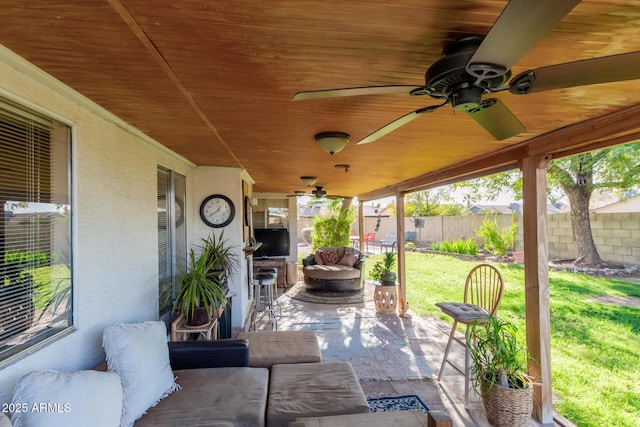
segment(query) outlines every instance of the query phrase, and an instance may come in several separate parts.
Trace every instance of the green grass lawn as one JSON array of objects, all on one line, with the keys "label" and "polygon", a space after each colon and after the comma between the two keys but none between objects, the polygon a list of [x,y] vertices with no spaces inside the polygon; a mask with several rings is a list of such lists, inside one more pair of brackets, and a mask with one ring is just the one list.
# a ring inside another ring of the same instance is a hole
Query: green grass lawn
[{"label": "green grass lawn", "polygon": [[[553,374],[554,408],[561,414],[579,426],[625,426],[638,425],[640,418],[640,309],[590,302],[591,298],[602,296],[640,296],[640,285],[616,280],[565,272],[550,271],[551,349],[551,361]],[[451,256],[407,252],[406,266],[407,276],[407,298],[413,311],[422,316],[436,316],[452,323],[434,304],[441,301],[462,301],[466,274],[477,262],[463,261]],[[503,276],[505,283],[504,295],[498,313],[500,317],[513,321],[524,334],[525,322],[524,289],[524,269],[522,265],[498,264],[498,268]],[[381,256],[373,254],[367,261],[367,272]]]}]

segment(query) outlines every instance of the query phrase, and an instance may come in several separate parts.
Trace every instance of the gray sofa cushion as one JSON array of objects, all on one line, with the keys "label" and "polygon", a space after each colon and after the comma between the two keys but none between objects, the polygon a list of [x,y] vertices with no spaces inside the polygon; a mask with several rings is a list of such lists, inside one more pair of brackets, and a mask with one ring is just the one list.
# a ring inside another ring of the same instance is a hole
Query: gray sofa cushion
[{"label": "gray sofa cushion", "polygon": [[223,426],[246,427],[263,427],[266,408],[269,377],[269,371],[264,368],[232,367],[234,368],[211,368],[180,370],[173,371],[181,388],[159,402],[157,406],[149,409],[147,413],[135,422],[135,427],[146,426],[173,426],[177,427],[187,425],[204,427]]},{"label": "gray sofa cushion", "polygon": [[238,333],[237,338],[245,339],[249,341],[249,366],[256,367],[271,368],[274,364],[315,363],[322,362],[322,357],[316,333],[310,330],[298,330],[294,331],[268,331],[242,332]]}]

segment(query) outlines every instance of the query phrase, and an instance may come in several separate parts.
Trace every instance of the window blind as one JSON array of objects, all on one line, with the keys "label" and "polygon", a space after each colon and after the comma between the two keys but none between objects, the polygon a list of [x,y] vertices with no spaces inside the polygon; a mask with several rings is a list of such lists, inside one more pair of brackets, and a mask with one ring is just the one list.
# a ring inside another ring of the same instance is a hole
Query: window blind
[{"label": "window blind", "polygon": [[69,128],[64,125],[8,102],[0,100],[0,209],[0,317],[0,362],[66,328],[71,325],[71,270],[69,183]]}]

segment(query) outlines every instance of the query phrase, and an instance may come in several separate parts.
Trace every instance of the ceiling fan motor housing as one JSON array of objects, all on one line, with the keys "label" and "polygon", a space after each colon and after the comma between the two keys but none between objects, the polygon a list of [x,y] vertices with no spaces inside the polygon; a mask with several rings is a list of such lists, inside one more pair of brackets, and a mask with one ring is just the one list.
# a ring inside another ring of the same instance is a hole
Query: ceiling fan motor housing
[{"label": "ceiling fan motor housing", "polygon": [[478,107],[481,102],[481,95],[491,88],[498,87],[505,83],[510,76],[511,72],[500,67],[495,67],[485,64],[473,64],[473,70],[482,70],[480,74],[471,75],[467,69],[470,61],[483,40],[483,36],[469,36],[452,43],[443,50],[443,57],[431,65],[425,74],[425,85],[428,89],[429,95],[438,99],[448,99],[456,110],[463,111]]}]

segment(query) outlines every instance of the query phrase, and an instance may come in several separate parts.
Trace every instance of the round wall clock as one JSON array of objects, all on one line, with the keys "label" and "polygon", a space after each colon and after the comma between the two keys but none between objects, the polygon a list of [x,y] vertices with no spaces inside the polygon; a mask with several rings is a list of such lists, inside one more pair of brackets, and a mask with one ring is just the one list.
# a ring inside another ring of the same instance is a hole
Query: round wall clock
[{"label": "round wall clock", "polygon": [[229,225],[233,219],[235,214],[235,208],[233,202],[226,196],[219,194],[215,194],[209,196],[202,201],[200,208],[200,215],[202,220],[210,227],[219,228]]}]

